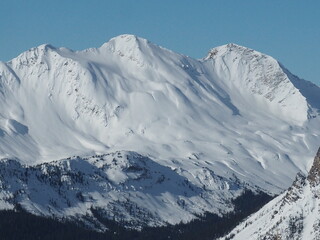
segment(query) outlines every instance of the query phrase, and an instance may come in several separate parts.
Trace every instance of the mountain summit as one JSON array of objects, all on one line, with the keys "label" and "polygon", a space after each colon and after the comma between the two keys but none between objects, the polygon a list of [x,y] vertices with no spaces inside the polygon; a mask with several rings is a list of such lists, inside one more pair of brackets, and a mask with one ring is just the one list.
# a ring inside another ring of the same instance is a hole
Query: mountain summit
[{"label": "mountain summit", "polygon": [[[8,186],[1,198],[3,208],[13,208],[17,202],[30,211],[39,214],[74,217],[78,210],[84,217],[93,208],[111,209],[105,215],[111,219],[116,210],[123,214],[122,219],[139,221],[142,216],[133,211],[128,214],[126,207],[135,206],[151,219],[150,225],[162,225],[174,213],[170,223],[179,223],[182,219],[188,221],[205,212],[223,214],[234,209],[230,201],[240,195],[247,189],[257,192],[262,191],[271,195],[277,194],[289,187],[298,171],[307,172],[320,139],[319,87],[293,75],[273,58],[248,48],[230,44],[212,49],[204,59],[197,60],[171,51],[133,35],[122,35],[112,39],[100,47],[77,51],[45,45],[30,49],[8,62],[0,62],[0,155],[3,159],[2,163],[13,175],[3,175],[3,186]],[[44,189],[52,189],[44,197],[44,201],[37,201],[37,194]],[[166,191],[166,184],[179,184],[178,192]],[[77,184],[78,189],[63,196],[61,189],[70,189],[72,184]],[[57,187],[52,179],[58,181],[61,188]],[[15,179],[20,184],[13,184],[10,179]],[[53,170],[55,177],[48,177]],[[32,178],[20,178],[25,175]]]},{"label": "mountain summit", "polygon": [[253,95],[260,95],[269,101],[269,107],[270,107],[284,114],[286,120],[291,119],[300,122],[306,121],[308,117],[309,105],[306,99],[301,93],[294,85],[279,63],[274,58],[248,48],[233,44],[229,44],[212,49],[205,59],[207,60],[212,59],[218,74],[224,79],[228,81],[226,84],[231,87],[235,87],[239,89],[239,91],[249,90]]}]

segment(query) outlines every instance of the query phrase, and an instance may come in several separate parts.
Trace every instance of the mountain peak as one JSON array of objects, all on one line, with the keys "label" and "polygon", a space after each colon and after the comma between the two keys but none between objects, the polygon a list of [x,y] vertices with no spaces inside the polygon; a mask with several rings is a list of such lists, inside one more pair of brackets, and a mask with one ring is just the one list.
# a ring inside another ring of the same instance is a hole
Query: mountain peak
[{"label": "mountain peak", "polygon": [[15,58],[8,62],[10,63],[14,63],[22,65],[27,65],[35,63],[38,60],[36,59],[40,59],[47,54],[52,51],[56,51],[56,48],[50,44],[46,43],[48,44],[42,44],[36,47],[31,48],[28,50],[22,53]]},{"label": "mountain peak", "polygon": [[[278,176],[292,176],[299,170],[285,154],[294,141],[298,147],[292,161],[299,163],[299,168],[305,169],[299,161],[299,153],[306,147],[305,142],[316,144],[318,128],[312,126],[305,133],[306,137],[302,138],[298,127],[307,126],[307,102],[283,72],[278,63],[267,58],[242,58],[236,49],[254,51],[235,44],[229,44],[216,48],[225,51],[235,49],[233,54],[226,54],[206,62],[185,57],[162,48],[134,35],[125,34],[114,38],[100,48],[88,53],[83,51],[69,53],[60,48],[56,49],[47,43],[26,53],[26,57],[17,59],[3,68],[0,73],[3,81],[4,94],[0,96],[3,120],[0,119],[0,139],[4,144],[0,145],[0,153],[22,158],[21,162],[44,161],[65,157],[71,154],[85,154],[92,151],[103,152],[107,148],[115,147],[155,154],[163,154],[164,158],[185,158],[185,152],[196,150],[196,154],[209,161],[214,152],[219,152],[219,159],[225,159],[225,150],[208,149],[202,146],[196,137],[201,130],[201,140],[209,140],[215,143],[222,140],[206,135],[208,130],[233,138],[227,127],[221,128],[222,123],[228,125],[238,133],[240,125],[246,128],[239,133],[255,136],[254,142],[258,142],[258,149],[271,149],[278,154],[272,157],[265,155],[261,161],[259,150],[252,146],[253,152],[242,151],[238,144],[241,140],[229,141],[226,147],[218,147],[218,149],[237,149],[241,159],[253,159],[260,163],[255,171],[260,172],[260,167],[266,169],[264,175],[274,170],[270,161],[278,161],[285,166],[292,166],[290,173],[286,168],[276,169]],[[27,127],[28,131],[20,132],[11,130],[12,119]],[[277,139],[283,139],[282,130],[288,135],[290,146],[274,144]],[[21,146],[20,135],[24,136],[23,143],[29,144],[25,152],[21,153],[15,150]],[[41,118],[36,117],[39,112],[48,117],[48,123]],[[52,130],[48,139],[43,133],[48,131],[48,124]],[[7,135],[14,139],[8,149]],[[290,178],[278,177],[289,185]],[[173,136],[172,129],[179,131],[178,136]],[[246,149],[251,149],[251,143],[244,143]],[[271,183],[278,187],[279,183],[271,178]],[[218,168],[229,169],[228,163]],[[157,138],[160,129],[164,138]],[[54,145],[64,150],[55,151]],[[245,163],[241,163],[239,168],[244,168]],[[276,140],[269,140],[269,134]],[[61,142],[61,136],[68,140]],[[163,144],[169,142],[169,147]],[[238,116],[233,118],[229,114]],[[274,130],[269,129],[270,124]],[[30,142],[29,137],[35,141]]]},{"label": "mountain peak", "polygon": [[249,50],[254,51],[254,50],[244,46],[234,43],[230,43],[223,45],[217,48],[224,48],[230,51],[231,50],[235,51],[238,50]]},{"label": "mountain peak", "polygon": [[252,49],[233,43],[227,43],[229,44],[222,45],[211,49],[207,55],[204,59],[207,60],[212,59],[216,57],[224,55],[227,53],[232,52],[242,54],[250,52],[252,53],[253,52],[256,54],[262,54]]},{"label": "mountain peak", "polygon": [[[308,103],[276,61],[272,58],[236,44],[228,44],[217,48],[218,55],[207,61],[199,61],[167,50],[134,35],[121,35],[112,39],[100,48],[73,52],[47,44],[31,49],[9,63],[0,65],[0,158],[14,158],[21,163],[21,167],[12,163],[7,167],[0,160],[0,210],[7,203],[23,203],[26,210],[49,216],[69,216],[74,219],[81,214],[86,215],[96,206],[107,211],[102,214],[111,219],[119,212],[119,219],[140,219],[144,216],[148,223],[176,223],[187,221],[206,212],[221,214],[234,210],[232,200],[246,189],[276,194],[288,187],[299,170],[304,171],[313,151],[305,153],[305,149],[316,149],[320,138],[320,116],[316,115],[313,119],[307,119]],[[313,100],[316,105],[319,101],[319,95],[315,90]],[[65,160],[51,162],[55,159]]]},{"label": "mountain peak", "polygon": [[151,43],[147,40],[143,38],[137,37],[136,35],[128,34],[124,34],[116,37],[112,38],[107,42],[102,45],[101,48],[106,48],[114,50],[120,50],[120,49],[124,50],[141,49],[142,46],[140,45],[146,45]]},{"label": "mountain peak", "polygon": [[30,53],[33,54],[40,55],[44,53],[48,53],[46,52],[57,50],[55,49],[57,48],[52,45],[48,43],[44,44],[42,44],[36,47],[32,48],[27,51],[21,54],[25,54],[29,55]]},{"label": "mountain peak", "polygon": [[232,43],[227,44],[211,49],[207,56],[204,60],[210,62],[216,70],[218,77],[222,79],[230,88],[236,88],[248,95],[248,90],[251,95],[259,99],[267,100],[269,106],[276,110],[279,115],[283,115],[286,119],[291,118],[292,120],[301,124],[307,120],[309,115],[310,110],[306,98],[292,82],[288,75],[288,73],[284,71],[277,60],[272,57],[249,48]]},{"label": "mountain peak", "polygon": [[160,47],[157,45],[152,43],[146,39],[138,37],[134,35],[128,34],[124,34],[111,39],[100,47],[100,51],[104,52],[107,51],[119,56],[123,59],[130,60],[128,61],[133,62],[140,67],[147,66],[147,65],[151,66],[155,63],[154,58],[159,56],[162,55],[166,57],[169,51],[165,49]]},{"label": "mountain peak", "polygon": [[119,35],[115,37],[114,37],[109,41],[123,41],[130,42],[135,41],[133,42],[142,41],[147,41],[147,40],[141,37],[136,36],[138,35],[130,34],[123,34]]},{"label": "mountain peak", "polygon": [[48,43],[45,44],[42,44],[35,48],[37,48],[37,49],[46,51],[49,50],[53,50],[57,48],[52,45]]}]

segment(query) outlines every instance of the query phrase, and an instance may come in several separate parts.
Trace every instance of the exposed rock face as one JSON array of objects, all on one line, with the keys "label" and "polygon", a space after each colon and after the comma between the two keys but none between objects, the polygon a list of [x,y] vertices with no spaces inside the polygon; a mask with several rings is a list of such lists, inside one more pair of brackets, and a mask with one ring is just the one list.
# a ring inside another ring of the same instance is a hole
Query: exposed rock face
[{"label": "exposed rock face", "polygon": [[308,179],[308,180],[312,186],[314,186],[319,185],[320,181],[320,147],[315,158],[312,166],[309,172]]}]

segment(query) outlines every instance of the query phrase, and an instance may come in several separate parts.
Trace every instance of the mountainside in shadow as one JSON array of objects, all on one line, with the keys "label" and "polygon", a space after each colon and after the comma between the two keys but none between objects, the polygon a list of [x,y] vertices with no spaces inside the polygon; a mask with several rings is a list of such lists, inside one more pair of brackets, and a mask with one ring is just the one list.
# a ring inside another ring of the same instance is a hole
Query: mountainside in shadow
[{"label": "mountainside in shadow", "polygon": [[147,240],[151,239],[155,240],[174,239],[188,240],[203,239],[203,240],[215,238],[223,235],[232,229],[242,219],[258,209],[265,203],[270,200],[270,196],[263,193],[254,194],[247,190],[243,195],[233,200],[236,208],[234,212],[230,213],[223,217],[211,213],[207,213],[187,223],[181,223],[174,225],[169,225],[158,227],[144,227],[142,230],[128,229],[126,223],[107,219],[100,215],[99,211],[93,210],[94,214],[98,221],[106,227],[107,231],[94,231],[80,221],[76,220],[61,219],[59,220],[30,214],[24,210],[18,205],[15,210],[4,210],[0,211],[0,238],[5,240],[16,239],[22,239],[26,240],[33,239],[75,239],[79,240],[84,239],[102,239],[125,240],[129,239],[136,240]]}]

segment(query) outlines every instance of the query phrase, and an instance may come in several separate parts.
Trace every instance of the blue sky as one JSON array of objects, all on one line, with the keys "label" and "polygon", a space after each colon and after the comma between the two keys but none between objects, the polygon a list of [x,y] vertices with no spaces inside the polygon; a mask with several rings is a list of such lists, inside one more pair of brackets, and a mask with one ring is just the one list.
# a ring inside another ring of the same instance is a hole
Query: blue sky
[{"label": "blue sky", "polygon": [[183,0],[108,0],[76,0],[27,0],[1,0],[0,7],[0,60],[7,61],[30,48],[45,43],[50,43],[57,47],[67,47],[75,50],[79,50],[91,47],[98,47],[111,38],[118,35],[126,33],[134,34],[145,38],[159,45],[195,58],[203,58],[210,48],[232,42],[258,50],[274,57],[284,64],[289,70],[300,77],[314,82],[320,85],[320,1],[316,0],[301,1],[295,0],[232,0],[205,0],[199,1]]}]

